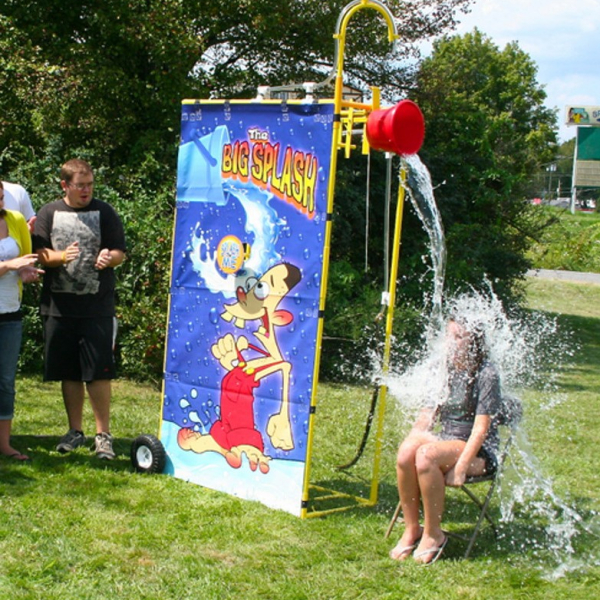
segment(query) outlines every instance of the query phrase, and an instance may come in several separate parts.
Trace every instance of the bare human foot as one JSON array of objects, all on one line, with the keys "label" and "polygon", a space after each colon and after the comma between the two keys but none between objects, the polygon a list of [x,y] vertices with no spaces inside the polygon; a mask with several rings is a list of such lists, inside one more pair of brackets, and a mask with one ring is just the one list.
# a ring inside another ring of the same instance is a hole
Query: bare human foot
[{"label": "bare human foot", "polygon": [[9,447],[2,450],[0,454],[5,457],[19,462],[26,462],[30,461],[30,457],[11,447]]}]

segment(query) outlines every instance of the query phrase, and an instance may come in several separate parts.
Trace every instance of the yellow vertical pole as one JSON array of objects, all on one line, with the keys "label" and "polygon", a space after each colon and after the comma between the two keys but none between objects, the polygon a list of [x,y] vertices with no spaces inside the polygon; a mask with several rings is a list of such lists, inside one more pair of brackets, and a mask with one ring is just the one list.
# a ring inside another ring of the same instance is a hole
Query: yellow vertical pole
[{"label": "yellow vertical pole", "polygon": [[397,203],[391,266],[390,271],[388,305],[386,317],[385,340],[383,357],[382,372],[384,380],[380,387],[376,433],[373,470],[370,495],[370,503],[376,504],[378,496],[378,490],[384,418],[387,395],[387,386],[385,379],[389,372],[389,364],[393,331],[393,321],[398,273],[405,192],[406,171],[403,164],[401,168],[400,182]]},{"label": "yellow vertical pole", "polygon": [[[338,151],[340,145],[342,129],[341,119],[343,96],[343,71],[346,31],[349,20],[357,11],[363,8],[373,8],[382,14],[388,26],[388,34],[390,42],[394,42],[398,37],[392,15],[387,7],[378,0],[353,0],[343,10],[339,19],[334,37],[337,43],[336,56],[336,73],[334,85],[334,118],[332,130],[332,145],[330,163],[330,175],[328,186],[327,210],[323,254],[323,264],[321,280],[321,288],[319,304],[319,319],[317,329],[317,350],[313,372],[313,389],[310,412],[310,421],[307,439],[307,462],[304,474],[302,497],[301,518],[306,518],[309,496],[310,470],[314,428],[312,423],[313,415],[316,409],[316,396],[320,363],[321,347],[324,323],[324,315],[329,267],[333,207],[334,201]],[[377,494],[378,481],[373,481],[371,486],[375,488],[375,498]],[[378,109],[379,101],[379,92],[377,91],[376,100]],[[380,449],[377,454],[377,464],[379,461]],[[383,421],[382,413],[377,420]],[[381,432],[378,436],[380,446]]]},{"label": "yellow vertical pole", "polygon": [[[328,184],[327,207],[323,253],[323,263],[321,279],[321,286],[319,304],[319,318],[317,328],[317,351],[313,371],[313,391],[311,399],[310,420],[312,421],[316,406],[316,396],[320,366],[321,349],[324,324],[324,315],[329,267],[332,221],[337,165],[338,149],[341,136],[341,116],[343,84],[342,70],[343,66],[343,49],[345,42],[345,33],[339,35],[338,41],[339,45],[338,58],[336,69],[334,100],[334,119],[332,129],[332,143],[330,161],[330,175]],[[306,518],[309,496],[310,470],[314,427],[310,423],[307,439],[307,463],[305,468],[302,497],[301,518]]]}]

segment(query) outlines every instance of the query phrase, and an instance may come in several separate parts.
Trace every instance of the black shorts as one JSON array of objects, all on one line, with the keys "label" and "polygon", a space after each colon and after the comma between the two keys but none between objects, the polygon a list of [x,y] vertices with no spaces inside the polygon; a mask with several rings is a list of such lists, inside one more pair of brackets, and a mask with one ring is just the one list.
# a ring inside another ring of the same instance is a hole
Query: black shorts
[{"label": "black shorts", "polygon": [[483,458],[485,462],[485,468],[486,474],[495,474],[498,467],[497,459],[495,455],[482,446],[478,452],[477,457]]},{"label": "black shorts", "polygon": [[114,379],[116,375],[113,350],[116,331],[116,323],[114,317],[87,318],[77,318],[44,316],[44,381],[89,381]]}]

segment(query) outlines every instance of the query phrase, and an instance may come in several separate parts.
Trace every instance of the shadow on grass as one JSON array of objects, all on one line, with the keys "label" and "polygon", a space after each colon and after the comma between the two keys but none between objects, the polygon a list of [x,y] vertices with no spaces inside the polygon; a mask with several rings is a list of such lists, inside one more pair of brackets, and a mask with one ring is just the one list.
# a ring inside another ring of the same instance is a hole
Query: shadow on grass
[{"label": "shadow on grass", "polygon": [[88,468],[106,470],[117,472],[132,472],[133,468],[130,459],[130,449],[133,438],[114,438],[113,448],[117,457],[111,461],[97,458],[93,451],[93,438],[88,438],[85,445],[69,453],[64,454],[57,451],[56,447],[60,440],[60,436],[32,435],[16,435],[11,437],[14,445],[30,456],[31,461],[24,463],[18,463],[14,461],[3,461],[3,466],[25,466],[37,471],[50,471],[54,473],[60,473],[69,468],[84,466]]},{"label": "shadow on grass", "polygon": [[[485,520],[475,540],[470,560],[490,559],[511,560],[526,554],[544,569],[553,569],[574,556],[579,556],[594,548],[600,548],[600,538],[595,531],[597,516],[594,499],[587,497],[571,498],[570,505],[576,507],[578,516],[572,521],[573,529],[568,526],[571,518],[568,514],[564,520],[554,514],[556,507],[549,506],[548,511],[553,517],[535,515],[524,506],[517,506],[510,521],[503,521],[500,506],[500,496],[497,489],[489,508],[497,530],[497,537],[492,527]],[[461,490],[447,488],[443,526],[445,530],[468,539],[473,534],[480,510]],[[394,486],[384,483],[381,487],[381,500],[376,509],[378,513],[385,515],[386,519],[381,536],[386,532],[398,501],[397,493]],[[446,558],[462,559],[467,548],[468,541],[451,536],[444,554]],[[389,537],[390,549],[402,535],[401,517],[396,523]],[[481,500],[487,491],[487,483],[469,486]]]},{"label": "shadow on grass", "polygon": [[[492,529],[486,521],[478,534],[472,554],[473,558],[484,556],[489,557],[506,558],[520,553],[524,545],[520,540],[521,533],[527,530],[526,536],[543,536],[543,528],[534,526],[526,527],[522,520],[505,527],[500,521],[500,511],[497,500],[491,504],[490,511],[500,533],[497,540]],[[470,538],[480,512],[478,508],[461,490],[447,489],[446,498],[446,507],[443,525],[446,530],[463,537]],[[372,511],[385,517],[381,532],[383,538],[398,502],[398,495],[395,485],[383,481],[379,486],[379,501]],[[322,479],[314,484],[333,491],[368,498],[368,482],[354,481],[347,477],[340,476],[339,478]],[[334,497],[325,501],[316,501],[313,506],[317,510],[333,510],[347,506],[349,510],[359,508],[364,511],[364,507],[348,498]],[[462,558],[468,545],[467,541],[452,537],[444,554],[447,558]],[[402,534],[402,520],[398,520],[390,535],[390,548]],[[487,484],[483,483],[475,493],[482,497],[487,491]],[[506,543],[507,538],[516,543]],[[313,495],[318,498],[319,491]]]}]

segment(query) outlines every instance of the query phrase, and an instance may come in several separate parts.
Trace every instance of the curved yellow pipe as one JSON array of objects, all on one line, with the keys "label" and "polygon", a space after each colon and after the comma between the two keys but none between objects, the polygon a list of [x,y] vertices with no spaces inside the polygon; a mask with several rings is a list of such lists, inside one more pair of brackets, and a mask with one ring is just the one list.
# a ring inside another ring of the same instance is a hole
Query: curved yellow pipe
[{"label": "curved yellow pipe", "polygon": [[354,0],[343,9],[338,20],[336,27],[336,32],[333,37],[337,40],[335,61],[336,63],[336,75],[334,96],[335,112],[339,114],[341,107],[343,91],[343,74],[344,56],[346,37],[346,31],[350,20],[355,13],[365,8],[371,8],[377,10],[384,18],[388,27],[388,38],[391,44],[399,38],[397,28],[392,14],[388,8],[378,0]]},{"label": "curved yellow pipe", "polygon": [[[347,26],[350,19],[357,11],[366,8],[375,9],[383,15],[388,25],[388,35],[390,42],[394,42],[398,37],[397,31],[392,14],[387,7],[378,0],[354,0],[343,9],[338,20],[334,37],[337,41],[334,61],[335,69],[334,114],[338,117],[334,120],[332,134],[333,140],[330,163],[330,176],[328,184],[327,214],[332,216],[337,166],[337,157],[341,132],[341,122],[340,118],[342,105],[344,52]],[[328,282],[330,248],[331,240],[331,219],[328,217],[325,227],[325,236],[323,252],[322,282]],[[301,516],[303,518],[308,517],[307,508],[309,497],[310,461],[307,461],[304,475]],[[307,443],[307,456],[310,457],[312,453],[314,427],[309,427]],[[320,366],[320,349],[316,355],[313,374],[316,389]],[[324,314],[326,294],[326,285],[322,285],[319,306],[320,313]],[[372,483],[371,497],[368,504],[376,504],[378,482],[374,479]],[[319,318],[317,329],[317,342],[320,348],[323,334],[323,318]],[[375,469],[378,470],[380,449],[380,431],[377,436],[378,440]],[[378,91],[374,91],[374,98],[378,108],[379,98]],[[313,409],[316,401],[313,393]]]}]

